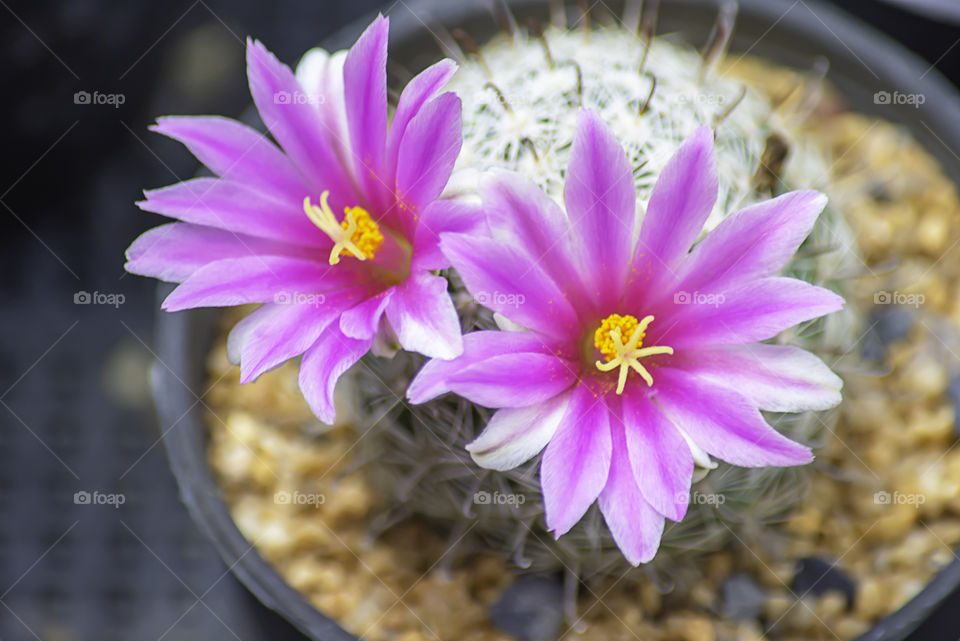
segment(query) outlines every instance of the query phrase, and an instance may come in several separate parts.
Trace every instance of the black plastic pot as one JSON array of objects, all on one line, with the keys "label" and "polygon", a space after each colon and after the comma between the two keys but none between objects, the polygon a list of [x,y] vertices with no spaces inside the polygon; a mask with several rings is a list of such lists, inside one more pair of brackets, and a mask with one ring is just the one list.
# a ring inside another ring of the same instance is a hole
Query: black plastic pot
[{"label": "black plastic pot", "polygon": [[[960,184],[960,158],[951,149],[960,149],[960,99],[951,86],[926,64],[894,42],[836,10],[811,0],[800,2],[761,0],[739,0],[740,7],[731,47],[733,52],[747,52],[785,65],[808,69],[816,58],[825,57],[830,63],[828,77],[855,110],[903,124],[929,152],[938,158],[954,181]],[[184,500],[195,520],[211,539],[230,568],[260,601],[272,608],[316,641],[354,641],[353,637],[305,601],[252,547],[235,525],[215,483],[206,458],[206,430],[198,397],[204,393],[204,359],[211,345],[216,309],[159,315],[157,344],[160,361],[154,371],[154,388],[167,451]],[[489,10],[489,0],[416,0],[395,4],[391,15],[391,56],[413,70],[436,60],[440,55],[426,25],[436,24],[466,28],[480,42],[496,29]],[[960,584],[960,562],[954,560],[913,600],[866,632],[858,641],[904,641]],[[658,32],[678,32],[693,43],[704,42],[716,16],[716,3],[704,0],[675,0],[662,3]],[[925,95],[923,105],[875,104],[874,93],[895,91]],[[523,0],[510,3],[517,16],[535,16],[546,22],[546,1]],[[366,23],[354,24],[322,44],[330,50],[349,47]]]}]

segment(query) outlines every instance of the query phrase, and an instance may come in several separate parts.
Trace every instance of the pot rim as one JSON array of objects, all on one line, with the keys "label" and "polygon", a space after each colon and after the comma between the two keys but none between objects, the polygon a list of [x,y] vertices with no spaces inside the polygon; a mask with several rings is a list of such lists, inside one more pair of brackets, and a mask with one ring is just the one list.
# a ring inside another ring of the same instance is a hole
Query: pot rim
[{"label": "pot rim", "polygon": [[[960,149],[960,95],[935,69],[891,39],[837,9],[813,0],[790,4],[788,0],[739,0],[737,23],[731,42],[731,51],[744,51],[788,66],[807,67],[818,57],[830,60],[829,80],[857,111],[902,124],[941,164],[952,181],[960,185],[960,159],[950,147]],[[355,637],[309,603],[260,554],[238,529],[213,477],[206,455],[206,430],[200,401],[204,388],[205,358],[196,359],[196,354],[206,354],[212,341],[217,309],[206,309],[169,313],[158,310],[156,337],[158,359],[151,372],[152,385],[165,446],[183,501],[195,522],[212,542],[227,565],[257,599],[316,641],[357,641]],[[439,0],[410,0],[391,11],[391,54],[397,46],[415,48],[423,44],[416,38],[425,32],[427,24],[462,25],[481,15],[489,15],[489,0],[462,0],[456,4]],[[960,583],[960,562],[955,558],[916,596],[898,610],[877,622],[855,641],[904,641]],[[661,4],[658,34],[670,29],[708,30],[714,21],[716,0],[674,0]],[[349,47],[373,16],[369,16],[345,26],[321,44],[330,51]],[[871,103],[867,99],[875,91],[895,91],[925,95],[927,101],[918,106]],[[517,16],[544,12],[545,0],[516,0],[509,3]],[[158,287],[160,301],[174,288],[169,283]],[[752,29],[759,39],[746,35]]]}]

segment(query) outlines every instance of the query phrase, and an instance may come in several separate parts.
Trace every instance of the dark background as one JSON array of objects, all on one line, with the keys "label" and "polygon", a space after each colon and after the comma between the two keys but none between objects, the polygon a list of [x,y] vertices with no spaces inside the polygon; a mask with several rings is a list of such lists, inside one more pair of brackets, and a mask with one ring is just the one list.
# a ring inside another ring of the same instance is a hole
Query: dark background
[{"label": "dark background", "polygon": [[[0,0],[0,231],[0,629],[0,640],[66,640],[297,639],[301,637],[246,593],[188,517],[167,464],[150,400],[149,377],[156,283],[123,273],[123,251],[135,236],[163,220],[132,205],[144,187],[158,187],[192,176],[197,163],[178,145],[146,130],[157,114],[240,113],[247,104],[243,42],[248,34],[260,39],[284,61],[295,65],[301,53],[349,22],[378,9],[401,12],[407,5],[373,0],[118,2],[83,0],[14,3]],[[900,40],[957,84],[960,80],[960,26],[944,14],[932,20],[869,0],[837,0],[838,5]],[[917,638],[957,640],[956,597]],[[75,492],[123,493],[124,505],[75,505]],[[74,104],[75,91],[123,94],[121,106]],[[123,295],[119,306],[74,304],[77,292]]]}]

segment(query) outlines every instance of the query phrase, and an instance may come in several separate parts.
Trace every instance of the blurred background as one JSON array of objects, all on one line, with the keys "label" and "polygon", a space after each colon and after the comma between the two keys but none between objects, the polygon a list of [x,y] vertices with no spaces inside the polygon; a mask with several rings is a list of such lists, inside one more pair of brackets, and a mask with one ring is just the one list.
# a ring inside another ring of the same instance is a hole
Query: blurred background
[{"label": "blurred background", "polygon": [[[379,10],[389,13],[411,10],[403,0],[387,3],[370,0],[201,0],[165,1],[47,0],[40,2],[0,1],[0,76],[4,94],[0,135],[0,288],[0,640],[70,640],[298,639],[302,637],[248,595],[188,517],[167,464],[149,390],[156,283],[123,273],[123,251],[138,234],[164,220],[134,207],[143,190],[190,178],[198,165],[181,146],[146,130],[156,116],[170,113],[239,115],[249,103],[244,67],[244,39],[249,35],[260,39],[286,63],[294,65],[302,53],[347,24]],[[833,3],[902,42],[956,84],[960,83],[960,2],[929,0],[894,1],[838,0]],[[956,640],[959,594],[915,638]],[[104,104],[85,103],[83,92],[105,94]]]}]

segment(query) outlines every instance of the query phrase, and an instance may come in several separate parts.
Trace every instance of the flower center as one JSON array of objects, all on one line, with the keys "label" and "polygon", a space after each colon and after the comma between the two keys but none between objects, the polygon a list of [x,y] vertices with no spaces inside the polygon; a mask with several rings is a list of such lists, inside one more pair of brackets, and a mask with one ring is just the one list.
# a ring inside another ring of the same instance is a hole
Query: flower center
[{"label": "flower center", "polygon": [[[673,348],[668,346],[654,346],[642,347],[642,340],[650,323],[654,320],[654,316],[649,315],[638,321],[636,316],[613,314],[604,319],[594,335],[594,345],[605,356],[606,362],[596,361],[596,368],[604,373],[619,368],[617,395],[622,394],[629,370],[632,369],[640,375],[650,387],[653,382],[652,376],[640,362],[641,358],[658,354],[674,354]],[[627,342],[623,340],[626,335],[628,337]]]},{"label": "flower center", "polygon": [[306,214],[314,224],[330,237],[334,244],[329,257],[329,264],[334,265],[339,263],[341,254],[348,253],[361,261],[373,258],[384,239],[376,222],[372,220],[367,211],[360,207],[345,208],[345,219],[339,223],[328,205],[329,191],[324,191],[321,195],[320,207],[311,204],[309,196],[304,199],[304,209]]}]

